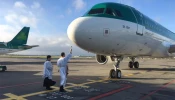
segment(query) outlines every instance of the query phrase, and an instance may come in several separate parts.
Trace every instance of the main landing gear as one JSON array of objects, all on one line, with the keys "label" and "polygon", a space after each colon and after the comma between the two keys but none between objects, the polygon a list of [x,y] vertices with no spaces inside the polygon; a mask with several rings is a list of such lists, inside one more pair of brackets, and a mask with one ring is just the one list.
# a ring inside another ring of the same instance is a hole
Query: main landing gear
[{"label": "main landing gear", "polygon": [[128,64],[129,69],[130,68],[134,68],[132,67],[136,68],[139,68],[139,62],[135,61],[135,58],[133,57],[129,59],[131,59],[131,60]]},{"label": "main landing gear", "polygon": [[118,63],[114,64],[114,69],[111,69],[109,75],[110,78],[116,78],[120,79],[122,74],[119,68],[120,62],[121,61],[124,59],[121,57],[119,58],[117,58],[117,62]]}]

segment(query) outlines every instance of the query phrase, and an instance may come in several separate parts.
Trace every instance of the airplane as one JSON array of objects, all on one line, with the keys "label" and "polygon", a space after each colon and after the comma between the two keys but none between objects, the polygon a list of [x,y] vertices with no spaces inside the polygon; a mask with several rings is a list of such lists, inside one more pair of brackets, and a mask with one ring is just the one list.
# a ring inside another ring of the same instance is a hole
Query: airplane
[{"label": "airplane", "polygon": [[172,32],[158,23],[142,13],[133,7],[126,5],[117,3],[109,2],[100,3],[95,5],[86,13],[82,16],[77,18],[71,22],[67,29],[67,34],[69,39],[76,45],[81,48],[85,50],[96,54],[96,59],[99,64],[106,64],[110,62],[114,62],[114,69],[111,69],[109,74],[110,78],[119,78],[120,80],[122,74],[119,68],[120,63],[124,57],[128,57],[132,60],[128,64],[128,68],[139,68],[139,62],[135,60],[138,57],[162,58],[167,57],[173,57],[175,52],[175,33]]},{"label": "airplane", "polygon": [[[0,54],[3,54],[16,52],[30,49],[34,47],[38,47],[40,45],[26,45],[28,39],[28,35],[29,33],[30,27],[23,27],[22,29],[11,41],[7,42],[0,42]],[[0,66],[0,67],[2,70],[3,71],[7,70],[6,66]]]}]

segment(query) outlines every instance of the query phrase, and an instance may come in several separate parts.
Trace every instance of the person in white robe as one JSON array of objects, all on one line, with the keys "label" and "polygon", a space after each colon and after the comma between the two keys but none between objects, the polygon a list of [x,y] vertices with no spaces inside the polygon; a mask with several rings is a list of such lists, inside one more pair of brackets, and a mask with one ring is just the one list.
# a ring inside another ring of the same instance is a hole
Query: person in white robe
[{"label": "person in white robe", "polygon": [[67,64],[70,59],[72,56],[72,49],[71,47],[70,53],[66,56],[64,52],[61,53],[61,59],[60,57],[57,61],[57,66],[59,67],[60,77],[61,77],[60,82],[60,92],[66,92],[64,88],[66,84],[67,77],[68,73],[68,65]]},{"label": "person in white robe", "polygon": [[47,90],[51,90],[53,89],[49,87],[52,86],[56,84],[56,82],[52,80],[53,67],[51,61],[51,56],[49,55],[48,54],[47,59],[44,64],[43,77],[44,79],[43,86],[46,87]]}]

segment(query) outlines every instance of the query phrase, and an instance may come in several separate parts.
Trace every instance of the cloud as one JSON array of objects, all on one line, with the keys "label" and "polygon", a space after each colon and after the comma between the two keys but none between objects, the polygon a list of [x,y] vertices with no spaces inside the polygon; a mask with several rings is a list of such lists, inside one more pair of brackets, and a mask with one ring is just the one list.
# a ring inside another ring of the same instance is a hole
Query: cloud
[{"label": "cloud", "polygon": [[[16,2],[12,5],[14,5],[13,9],[6,9],[4,14],[1,13],[2,18],[0,19],[3,20],[3,23],[0,23],[0,34],[3,36],[0,36],[0,41],[8,42],[9,41],[21,30],[23,26],[27,26],[31,27],[31,30],[29,34],[28,41],[27,45],[39,45],[39,47],[33,48],[31,49],[13,53],[13,54],[17,54],[36,55],[49,55],[47,54],[54,55],[58,55],[62,52],[64,52],[68,53],[71,45],[72,47],[73,45],[73,55],[90,55],[87,52],[74,45],[68,38],[65,31],[65,33],[54,33],[46,35],[46,34],[40,32],[43,32],[43,30],[38,30],[41,28],[38,26],[41,21],[46,21],[48,20],[44,20],[43,14],[45,14],[45,13],[40,4],[36,2],[31,5],[26,5],[21,2]],[[72,10],[71,9],[67,9],[67,14],[71,14],[72,12]],[[60,14],[59,18],[64,18],[65,16],[66,15]],[[26,8],[24,9],[18,9],[20,8]]]},{"label": "cloud", "polygon": [[76,10],[81,10],[86,7],[86,3],[82,0],[74,0],[73,2],[73,6],[74,6]]},{"label": "cloud", "polygon": [[32,26],[35,27],[37,26],[37,19],[35,17],[31,17],[31,18],[27,16],[23,16],[23,15],[19,17],[21,18],[18,20],[22,23],[20,24]]},{"label": "cloud", "polygon": [[[24,4],[23,3],[18,1],[19,2],[16,2],[14,3],[15,9],[11,9],[8,11],[7,12],[4,16],[4,18],[8,25],[9,24],[19,28],[21,26],[27,26],[37,28],[38,20],[39,18],[36,17],[41,15],[40,13],[42,9],[39,3],[38,2],[34,2],[33,5],[30,6],[33,8],[39,8],[41,9],[37,9],[33,10],[28,8],[30,7],[28,7]],[[27,9],[18,9],[16,8],[20,8],[18,7],[23,8],[25,7]]]},{"label": "cloud", "polygon": [[40,8],[40,3],[36,2],[33,2],[33,5],[31,5],[31,8],[36,9]]},{"label": "cloud", "polygon": [[[2,34],[0,37],[0,41],[7,42],[11,40],[17,33],[19,30],[18,31],[16,27],[13,27],[9,25],[0,25],[0,34]],[[14,35],[14,33],[15,33],[15,34]]]},{"label": "cloud", "polygon": [[[94,54],[88,52],[81,49],[73,44],[68,38],[66,34],[67,33],[58,33],[53,36],[54,35],[41,35],[37,32],[31,32],[30,30],[27,44],[30,45],[39,45],[39,47],[34,48],[27,50],[22,51],[13,53],[12,54],[29,55],[60,55],[61,51],[62,52],[68,53],[70,49],[70,46],[74,47],[73,48],[73,55],[78,55],[78,56],[82,55],[86,56],[91,55],[93,56]],[[8,42],[9,41],[18,33],[21,29],[14,28],[13,26],[5,25],[0,25],[0,32],[4,35],[0,37],[0,41]]]},{"label": "cloud", "polygon": [[[60,55],[61,51],[62,52],[68,53],[70,49],[70,46],[73,46],[73,55],[79,55],[77,56],[84,55],[93,55],[95,54],[88,53],[85,51],[76,46],[69,40],[67,36],[57,35],[54,36],[54,37],[51,35],[47,35],[43,36],[39,35],[36,33],[30,33],[28,41],[29,46],[30,45],[39,45],[39,47],[34,48],[27,50],[19,52],[14,53],[14,54],[18,54],[33,55]],[[66,34],[67,33],[63,33],[61,34]],[[58,33],[60,34],[62,33]]]},{"label": "cloud", "polygon": [[11,24],[15,26],[25,26],[25,25],[34,27],[35,29],[37,26],[37,18],[34,16],[32,12],[30,12],[27,14],[15,12],[13,13],[9,13],[4,17],[7,23]]},{"label": "cloud", "polygon": [[26,6],[23,2],[19,1],[17,1],[16,3],[15,1],[14,7],[17,8],[26,8]]},{"label": "cloud", "polygon": [[18,15],[14,13],[10,13],[12,14],[9,14],[4,17],[6,21],[10,23],[17,24],[16,20],[18,19]]}]

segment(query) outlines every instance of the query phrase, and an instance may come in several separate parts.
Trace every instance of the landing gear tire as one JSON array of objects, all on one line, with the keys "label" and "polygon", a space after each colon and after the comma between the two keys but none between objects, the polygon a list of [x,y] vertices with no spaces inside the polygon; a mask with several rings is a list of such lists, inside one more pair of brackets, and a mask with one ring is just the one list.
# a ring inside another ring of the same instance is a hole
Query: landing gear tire
[{"label": "landing gear tire", "polygon": [[129,69],[130,68],[133,68],[133,62],[131,60],[128,64]]},{"label": "landing gear tire", "polygon": [[116,71],[113,69],[111,69],[109,74],[110,78],[113,78],[111,79],[116,78],[120,79],[121,77],[121,72],[118,68]]},{"label": "landing gear tire", "polygon": [[136,62],[134,62],[134,68],[139,68],[139,64],[136,60]]},{"label": "landing gear tire", "polygon": [[116,77],[116,73],[114,69],[111,69],[109,75],[110,78],[115,78]]},{"label": "landing gear tire", "polygon": [[120,79],[121,77],[121,72],[118,68],[116,71],[116,78]]}]

